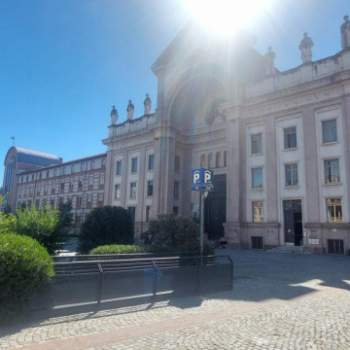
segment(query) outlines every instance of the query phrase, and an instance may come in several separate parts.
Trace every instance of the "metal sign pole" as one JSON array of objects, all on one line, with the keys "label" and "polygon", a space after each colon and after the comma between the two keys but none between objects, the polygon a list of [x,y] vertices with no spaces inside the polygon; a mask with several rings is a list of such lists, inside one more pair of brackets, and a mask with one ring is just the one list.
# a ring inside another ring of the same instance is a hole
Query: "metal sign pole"
[{"label": "metal sign pole", "polygon": [[200,192],[200,249],[201,261],[203,257],[204,243],[204,197],[202,189]]}]

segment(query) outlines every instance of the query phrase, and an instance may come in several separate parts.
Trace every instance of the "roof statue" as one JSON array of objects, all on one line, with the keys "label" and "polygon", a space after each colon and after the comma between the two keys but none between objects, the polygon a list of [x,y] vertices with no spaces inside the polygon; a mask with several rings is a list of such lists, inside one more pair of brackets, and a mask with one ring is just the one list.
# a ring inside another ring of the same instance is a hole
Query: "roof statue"
[{"label": "roof statue", "polygon": [[147,115],[151,114],[152,104],[151,97],[150,99],[149,94],[146,94],[146,96],[144,102],[144,114]]},{"label": "roof statue", "polygon": [[344,17],[344,22],[341,26],[341,41],[342,49],[345,49],[350,48],[350,23],[349,16],[347,15],[345,16]]},{"label": "roof statue", "polygon": [[128,120],[132,120],[134,115],[134,112],[135,108],[131,100],[129,100],[127,108],[127,116]]},{"label": "roof statue", "polygon": [[271,46],[270,48],[269,46],[268,51],[265,55],[265,71],[267,76],[271,76],[275,74],[276,70],[274,64],[275,59],[276,55],[274,51],[273,51]]},{"label": "roof statue", "polygon": [[118,112],[113,104],[112,109],[110,114],[111,118],[111,125],[116,125],[118,120]]},{"label": "roof statue", "polygon": [[301,57],[302,61],[304,64],[307,63],[312,62],[312,48],[314,45],[313,41],[312,40],[308,35],[308,33],[304,33],[303,39],[301,41],[299,47],[301,53]]}]

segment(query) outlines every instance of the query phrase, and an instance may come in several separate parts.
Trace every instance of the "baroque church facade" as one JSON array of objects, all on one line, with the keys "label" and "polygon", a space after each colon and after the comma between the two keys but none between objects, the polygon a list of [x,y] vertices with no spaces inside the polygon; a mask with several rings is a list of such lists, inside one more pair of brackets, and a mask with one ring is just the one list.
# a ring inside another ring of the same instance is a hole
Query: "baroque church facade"
[{"label": "baroque church facade", "polygon": [[[163,214],[197,216],[199,209],[199,194],[192,191],[192,169],[202,167],[214,170],[214,190],[208,194],[205,204],[205,232],[210,240],[226,240],[230,245],[254,248],[264,248],[289,245],[301,246],[312,251],[330,253],[348,253],[350,248],[350,23],[347,15],[341,27],[341,50],[332,56],[316,61],[312,58],[313,42],[306,32],[300,42],[301,65],[287,71],[279,71],[274,64],[275,54],[271,48],[263,55],[257,52],[248,37],[230,42],[214,39],[191,26],[182,30],[151,67],[158,81],[156,110],[152,111],[152,100],[146,95],[143,115],[135,118],[133,102],[129,101],[126,121],[119,122],[116,107],[112,108],[107,135],[103,142],[107,149],[105,154],[96,157],[101,160],[101,167],[95,169],[95,159],[89,169],[83,160],[55,165],[51,169],[62,169],[52,186],[57,190],[53,195],[70,198],[77,213],[88,214],[83,209],[90,203],[89,209],[104,204],[126,207],[134,219],[136,238],[146,231],[149,220]],[[19,204],[27,191],[27,178],[35,180],[35,186],[46,188],[41,174],[46,168],[26,170],[25,176],[17,176],[18,191],[12,194]],[[36,205],[35,190],[26,201]],[[76,190],[81,192],[81,201],[76,198]],[[89,187],[89,176],[94,185]],[[74,184],[61,185],[61,181]]]},{"label": "baroque church facade", "polygon": [[350,164],[350,19],[345,16],[341,31],[341,51],[332,56],[316,61],[312,59],[313,42],[306,32],[300,44],[301,65],[283,73],[274,66],[275,53],[270,49],[264,56],[257,52],[246,38],[229,44],[212,39],[192,27],[185,27],[151,67],[158,81],[157,110],[151,113],[151,100],[146,97],[144,115],[134,119],[134,106],[130,100],[127,111],[128,115],[126,122],[118,123],[118,111],[113,107],[107,138],[102,142],[107,146],[105,204],[127,207],[135,219],[135,229],[138,234],[146,230],[149,219],[161,214],[172,213],[183,216],[198,215],[199,195],[191,190],[191,169],[201,167],[212,169],[214,173],[214,189],[206,200],[206,217],[205,230],[209,239],[223,239],[232,245],[256,248],[293,245],[320,252],[348,252],[350,245],[350,186],[349,182]]}]

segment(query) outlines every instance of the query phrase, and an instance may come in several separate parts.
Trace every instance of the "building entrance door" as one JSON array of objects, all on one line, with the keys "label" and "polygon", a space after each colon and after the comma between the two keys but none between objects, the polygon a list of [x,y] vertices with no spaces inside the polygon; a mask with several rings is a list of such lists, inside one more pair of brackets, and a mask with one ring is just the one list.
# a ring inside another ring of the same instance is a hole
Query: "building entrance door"
[{"label": "building entrance door", "polygon": [[207,233],[210,240],[216,240],[224,236],[224,225],[223,225],[226,221],[226,174],[220,175],[214,175],[213,181],[214,189],[213,191],[209,192],[209,194],[205,201],[205,232]]},{"label": "building entrance door", "polygon": [[303,236],[302,213],[302,205],[301,200],[283,200],[284,225],[285,241],[287,243],[291,243],[297,246],[302,245]]}]

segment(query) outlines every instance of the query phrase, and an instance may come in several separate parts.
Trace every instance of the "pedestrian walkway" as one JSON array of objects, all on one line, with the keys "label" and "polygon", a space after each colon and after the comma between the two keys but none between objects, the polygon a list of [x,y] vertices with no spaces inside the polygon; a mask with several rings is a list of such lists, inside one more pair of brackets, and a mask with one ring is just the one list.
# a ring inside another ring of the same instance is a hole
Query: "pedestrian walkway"
[{"label": "pedestrian walkway", "polygon": [[235,285],[233,291],[208,296],[204,298],[192,297],[160,302],[153,305],[145,305],[115,310],[103,310],[71,316],[53,318],[10,330],[2,330],[0,341],[0,350],[24,349],[29,350],[90,349],[88,350],[130,349],[237,349],[242,350],[269,349],[318,349],[322,350],[349,349],[350,339],[350,257],[342,257],[307,255],[291,255],[237,250],[230,252],[235,262]]}]

